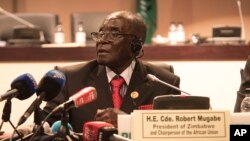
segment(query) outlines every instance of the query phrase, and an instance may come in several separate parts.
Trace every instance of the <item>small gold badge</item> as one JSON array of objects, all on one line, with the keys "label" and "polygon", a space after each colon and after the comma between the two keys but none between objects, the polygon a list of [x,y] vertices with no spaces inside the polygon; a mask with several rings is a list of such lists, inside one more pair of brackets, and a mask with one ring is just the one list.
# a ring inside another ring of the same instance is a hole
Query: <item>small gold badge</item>
[{"label": "small gold badge", "polygon": [[135,99],[139,97],[139,93],[137,91],[133,91],[130,96],[131,96],[132,99]]}]

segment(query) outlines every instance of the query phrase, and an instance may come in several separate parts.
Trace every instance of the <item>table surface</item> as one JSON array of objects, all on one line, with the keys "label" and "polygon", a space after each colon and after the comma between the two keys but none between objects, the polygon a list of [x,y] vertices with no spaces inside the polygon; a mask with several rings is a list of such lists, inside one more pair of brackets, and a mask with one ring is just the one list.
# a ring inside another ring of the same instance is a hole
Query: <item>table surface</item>
[{"label": "table surface", "polygon": [[[142,60],[153,61],[225,61],[246,60],[248,55],[250,54],[250,45],[179,45],[175,46],[163,45],[145,45],[143,49],[144,53]],[[91,60],[96,58],[96,51],[94,46],[87,46],[83,47],[73,46],[75,47],[68,46],[68,47],[58,45],[54,47],[52,46],[44,48],[39,46],[23,46],[15,47],[11,46],[1,47],[0,50],[0,62],[32,62],[55,61],[86,61]]]}]

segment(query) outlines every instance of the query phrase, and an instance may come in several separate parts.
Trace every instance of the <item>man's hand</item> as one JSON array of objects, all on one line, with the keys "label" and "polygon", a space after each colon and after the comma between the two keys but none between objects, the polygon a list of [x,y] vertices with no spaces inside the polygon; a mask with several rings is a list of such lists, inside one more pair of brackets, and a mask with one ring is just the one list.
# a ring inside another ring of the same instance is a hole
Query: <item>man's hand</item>
[{"label": "man's hand", "polygon": [[0,135],[0,140],[10,138],[12,134],[10,133],[2,133],[4,134]]},{"label": "man's hand", "polygon": [[128,114],[118,109],[110,108],[106,108],[108,109],[98,109],[96,114],[95,116],[95,120],[99,121],[103,121],[113,124],[117,129],[117,115],[120,114]]}]

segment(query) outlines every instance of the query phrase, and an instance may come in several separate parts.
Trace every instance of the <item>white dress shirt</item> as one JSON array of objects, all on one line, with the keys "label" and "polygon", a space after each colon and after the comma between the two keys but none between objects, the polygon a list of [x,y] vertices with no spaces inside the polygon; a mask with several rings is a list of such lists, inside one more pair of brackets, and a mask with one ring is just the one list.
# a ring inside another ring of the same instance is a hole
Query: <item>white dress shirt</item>
[{"label": "white dress shirt", "polygon": [[113,78],[118,75],[119,76],[123,77],[124,81],[125,79],[125,84],[122,85],[120,92],[122,96],[123,97],[124,97],[126,93],[128,85],[129,85],[130,81],[135,65],[135,64],[136,63],[134,59],[129,66],[120,74],[117,74],[114,72],[108,67],[106,67],[106,69],[108,80],[109,84]]}]

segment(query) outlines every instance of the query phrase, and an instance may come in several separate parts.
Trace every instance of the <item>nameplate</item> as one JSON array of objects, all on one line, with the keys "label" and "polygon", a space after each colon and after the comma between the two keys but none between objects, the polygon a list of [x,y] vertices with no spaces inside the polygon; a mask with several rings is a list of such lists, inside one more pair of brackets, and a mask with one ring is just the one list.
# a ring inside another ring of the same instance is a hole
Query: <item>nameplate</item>
[{"label": "nameplate", "polygon": [[118,123],[117,121],[118,129],[118,134],[126,138],[131,139],[131,115],[120,114],[120,116],[118,113]]},{"label": "nameplate", "polygon": [[131,135],[133,141],[161,141],[165,140],[172,141],[215,141],[229,141],[229,130],[230,116],[228,111],[221,111],[199,110],[136,110],[132,113],[131,126]]}]

